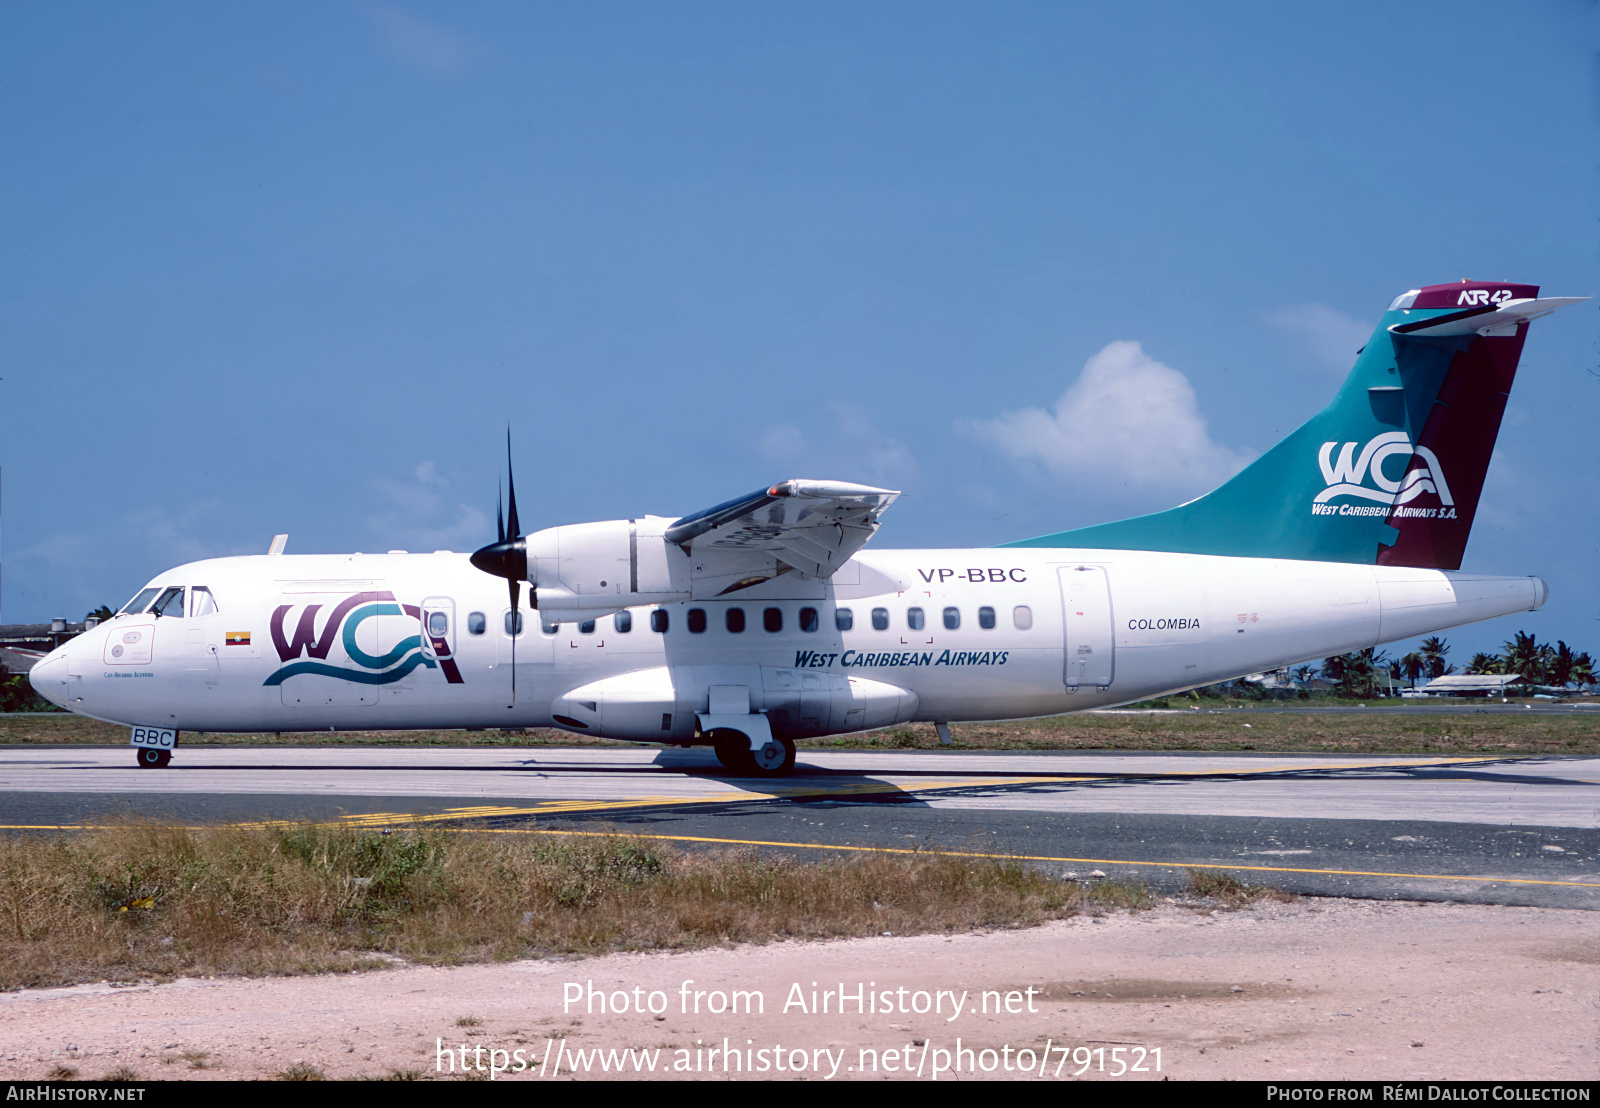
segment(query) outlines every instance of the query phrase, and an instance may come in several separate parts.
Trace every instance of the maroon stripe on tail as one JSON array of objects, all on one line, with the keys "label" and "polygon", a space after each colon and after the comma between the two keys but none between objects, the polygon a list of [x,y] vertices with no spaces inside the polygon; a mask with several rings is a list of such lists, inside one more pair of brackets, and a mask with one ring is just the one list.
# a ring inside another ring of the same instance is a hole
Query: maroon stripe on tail
[{"label": "maroon stripe on tail", "polygon": [[[1524,322],[1513,337],[1477,337],[1453,359],[1416,444],[1436,455],[1454,503],[1444,507],[1440,498],[1426,494],[1392,512],[1387,522],[1400,532],[1394,545],[1380,550],[1377,564],[1459,570],[1528,328]],[[1416,515],[1415,506],[1438,506],[1438,516]],[[1410,469],[1426,468],[1421,458],[1413,458]]]}]

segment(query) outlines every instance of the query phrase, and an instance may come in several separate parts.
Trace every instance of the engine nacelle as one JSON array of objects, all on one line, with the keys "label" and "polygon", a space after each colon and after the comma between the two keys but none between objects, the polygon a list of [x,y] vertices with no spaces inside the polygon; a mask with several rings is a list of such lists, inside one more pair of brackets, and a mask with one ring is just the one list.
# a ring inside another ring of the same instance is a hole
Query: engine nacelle
[{"label": "engine nacelle", "polygon": [[690,559],[683,550],[662,537],[671,520],[663,517],[646,517],[636,520],[620,520],[562,526],[546,529],[526,536],[529,581],[535,586],[535,607],[554,616],[592,618],[630,607],[690,600]]},{"label": "engine nacelle", "polygon": [[558,724],[572,730],[615,738],[686,744],[694,738],[697,716],[712,711],[710,689],[746,689],[751,712],[764,712],[773,734],[794,738],[870,730],[913,719],[919,706],[918,696],[909,690],[870,679],[816,671],[754,666],[676,666],[640,670],[587,684],[556,698],[550,711]]}]

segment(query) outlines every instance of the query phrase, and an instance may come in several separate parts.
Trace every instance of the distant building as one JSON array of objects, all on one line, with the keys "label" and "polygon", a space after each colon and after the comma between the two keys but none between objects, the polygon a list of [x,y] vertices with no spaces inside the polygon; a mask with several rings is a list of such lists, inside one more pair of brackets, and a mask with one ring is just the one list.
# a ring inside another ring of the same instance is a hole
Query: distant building
[{"label": "distant building", "polygon": [[1520,674],[1462,674],[1437,677],[1420,687],[1428,696],[1501,697],[1532,691],[1523,687],[1526,683]]}]

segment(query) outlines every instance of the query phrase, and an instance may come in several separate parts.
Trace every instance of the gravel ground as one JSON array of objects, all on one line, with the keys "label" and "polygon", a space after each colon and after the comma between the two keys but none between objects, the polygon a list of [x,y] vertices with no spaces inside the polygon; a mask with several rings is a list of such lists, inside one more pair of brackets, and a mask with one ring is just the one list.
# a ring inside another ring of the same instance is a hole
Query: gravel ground
[{"label": "gravel ground", "polygon": [[[621,1048],[622,1077],[653,1056],[656,1076],[725,1080],[745,1076],[811,1080],[952,1078],[1066,1079],[1086,1064],[1085,1078],[1110,1078],[1119,1066],[1145,1066],[1122,1078],[1594,1080],[1600,1073],[1600,922],[1594,913],[1487,906],[1308,899],[1232,911],[1169,902],[1154,912],[1076,918],[1031,930],[753,946],[678,954],[655,953],[444,968],[409,966],[351,976],[192,980],[128,987],[93,985],[0,995],[0,1078],[38,1079],[69,1069],[90,1080],[123,1068],[148,1079],[272,1079],[299,1068],[333,1077],[461,1077],[463,1055],[474,1079],[502,1066],[501,1079],[599,1078]],[[727,1011],[734,990],[760,992],[762,1009]]]}]

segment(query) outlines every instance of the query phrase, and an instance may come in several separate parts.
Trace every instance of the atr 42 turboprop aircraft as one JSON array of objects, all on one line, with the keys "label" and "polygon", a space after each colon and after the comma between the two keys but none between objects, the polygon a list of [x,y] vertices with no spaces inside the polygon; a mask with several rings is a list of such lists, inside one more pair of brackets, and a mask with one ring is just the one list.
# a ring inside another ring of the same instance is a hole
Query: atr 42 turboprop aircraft
[{"label": "atr 42 turboprop aircraft", "polygon": [[[281,553],[200,561],[158,575],[116,617],[60,646],[31,670],[35,689],[71,711],[131,726],[140,766],[166,766],[180,732],[559,727],[578,733],[681,746],[710,745],[729,770],[768,776],[790,771],[798,739],[930,720],[948,742],[948,721],[1045,716],[1130,702],[1542,606],[1548,591],[1539,578],[1457,573],[1530,320],[1585,298],[1539,298],[1536,286],[1469,281],[1409,291],[1394,299],[1331,405],[1211,494],[1161,513],[977,550],[862,550],[898,492],[836,481],[792,480],[681,518],[648,516],[520,533],[513,486],[501,539],[470,556],[451,552],[289,556]],[[523,581],[531,585],[529,620],[519,600]]]}]

